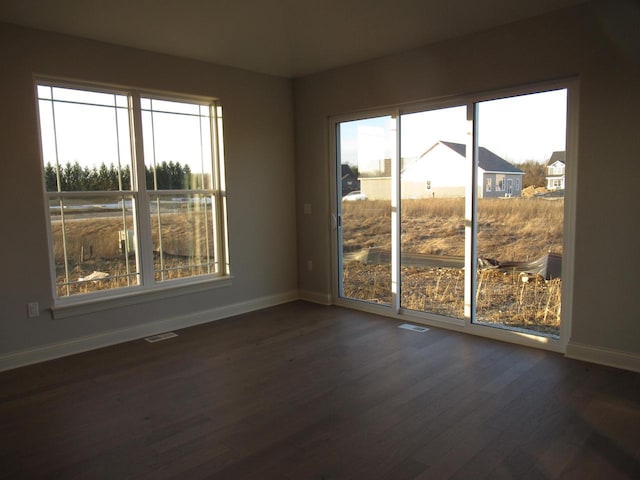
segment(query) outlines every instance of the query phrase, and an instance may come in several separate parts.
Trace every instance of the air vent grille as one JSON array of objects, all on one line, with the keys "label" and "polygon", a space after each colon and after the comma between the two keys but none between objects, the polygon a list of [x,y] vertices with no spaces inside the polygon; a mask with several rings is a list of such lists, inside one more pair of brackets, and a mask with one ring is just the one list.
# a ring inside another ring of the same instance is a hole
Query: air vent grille
[{"label": "air vent grille", "polygon": [[145,339],[147,342],[152,343],[165,340],[170,338],[177,337],[177,334],[173,332],[165,332],[167,333],[163,333],[147,337]]}]

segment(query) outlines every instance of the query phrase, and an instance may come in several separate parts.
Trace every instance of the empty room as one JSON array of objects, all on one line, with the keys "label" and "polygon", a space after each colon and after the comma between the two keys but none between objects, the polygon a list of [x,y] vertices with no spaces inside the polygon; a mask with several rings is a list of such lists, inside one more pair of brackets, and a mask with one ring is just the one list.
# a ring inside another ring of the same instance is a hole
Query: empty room
[{"label": "empty room", "polygon": [[425,479],[466,478],[640,478],[640,262],[637,181],[640,176],[640,4],[634,0],[447,0],[343,0],[147,1],[5,0],[0,6],[0,160],[5,224],[0,245],[5,256],[0,292],[0,478]]}]

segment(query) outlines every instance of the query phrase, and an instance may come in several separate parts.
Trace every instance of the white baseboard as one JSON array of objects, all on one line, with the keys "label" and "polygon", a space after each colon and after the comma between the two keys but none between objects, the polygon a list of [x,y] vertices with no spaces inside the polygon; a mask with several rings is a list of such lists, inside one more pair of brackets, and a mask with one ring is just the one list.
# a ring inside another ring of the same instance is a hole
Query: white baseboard
[{"label": "white baseboard", "polygon": [[148,336],[210,322],[297,300],[299,296],[298,291],[291,291],[283,293],[259,298],[167,319],[126,328],[100,333],[63,342],[11,353],[0,356],[0,371],[6,370],[54,359],[95,349],[142,338]]},{"label": "white baseboard", "polygon": [[567,346],[566,352],[566,356],[570,358],[632,371],[636,372],[640,372],[640,354],[627,352],[595,346],[583,344],[576,342],[570,341]]},{"label": "white baseboard", "polygon": [[299,299],[327,306],[332,305],[332,299],[330,294],[326,293],[322,293],[304,290],[299,290]]}]

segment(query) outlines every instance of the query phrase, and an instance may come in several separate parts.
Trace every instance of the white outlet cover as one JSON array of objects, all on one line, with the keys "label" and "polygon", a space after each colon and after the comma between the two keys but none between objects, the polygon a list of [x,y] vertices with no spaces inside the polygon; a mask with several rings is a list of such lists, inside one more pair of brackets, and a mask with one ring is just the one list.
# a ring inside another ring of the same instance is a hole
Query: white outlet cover
[{"label": "white outlet cover", "polygon": [[27,305],[27,309],[28,317],[31,318],[39,317],[40,314],[39,309],[39,303],[37,302],[29,302]]}]

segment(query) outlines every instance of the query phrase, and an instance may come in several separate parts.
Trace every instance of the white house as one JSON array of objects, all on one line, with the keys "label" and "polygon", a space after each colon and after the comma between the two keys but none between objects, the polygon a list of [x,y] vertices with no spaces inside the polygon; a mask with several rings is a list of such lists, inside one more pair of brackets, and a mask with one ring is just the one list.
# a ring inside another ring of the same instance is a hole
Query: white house
[{"label": "white house", "polygon": [[554,151],[546,165],[547,170],[547,174],[546,178],[547,184],[546,188],[552,191],[565,189],[565,169],[566,165],[565,160],[565,151]]},{"label": "white house", "polygon": [[[414,161],[403,168],[401,175],[401,198],[461,197],[465,195],[465,186],[470,172],[466,157],[466,145],[458,143],[439,141]],[[478,193],[480,197],[520,196],[524,172],[484,147],[479,147],[478,170]],[[361,178],[361,190],[368,199],[389,199],[391,190],[389,177]]]}]

